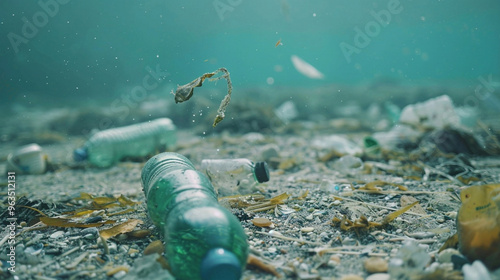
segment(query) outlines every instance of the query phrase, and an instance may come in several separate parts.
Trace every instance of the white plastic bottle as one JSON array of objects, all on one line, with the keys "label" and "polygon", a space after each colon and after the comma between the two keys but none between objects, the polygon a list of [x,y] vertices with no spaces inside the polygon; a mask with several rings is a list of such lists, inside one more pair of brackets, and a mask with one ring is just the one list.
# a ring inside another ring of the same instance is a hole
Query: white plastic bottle
[{"label": "white plastic bottle", "polygon": [[125,157],[137,157],[146,156],[165,149],[174,146],[176,142],[176,127],[170,119],[166,118],[161,118],[149,122],[141,123],[123,127],[104,130],[96,133],[87,141],[83,147],[75,150],[74,157],[76,161],[88,160],[93,165],[104,168],[111,166]]},{"label": "white plastic bottle", "polygon": [[200,170],[208,175],[219,196],[244,195],[253,193],[258,189],[254,188],[260,183],[269,181],[269,170],[266,162],[258,162],[254,163],[248,159],[242,158],[236,159],[208,159],[202,160]]}]

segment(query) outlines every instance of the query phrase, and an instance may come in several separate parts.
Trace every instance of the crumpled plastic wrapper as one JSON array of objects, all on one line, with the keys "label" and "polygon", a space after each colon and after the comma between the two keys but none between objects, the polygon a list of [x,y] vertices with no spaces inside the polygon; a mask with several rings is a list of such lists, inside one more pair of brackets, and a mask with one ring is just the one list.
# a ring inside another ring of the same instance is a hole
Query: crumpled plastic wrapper
[{"label": "crumpled plastic wrapper", "polygon": [[471,261],[480,260],[490,269],[500,268],[500,184],[491,184],[489,185],[471,186],[461,192],[462,205],[459,211],[457,219],[457,225],[460,251]]}]

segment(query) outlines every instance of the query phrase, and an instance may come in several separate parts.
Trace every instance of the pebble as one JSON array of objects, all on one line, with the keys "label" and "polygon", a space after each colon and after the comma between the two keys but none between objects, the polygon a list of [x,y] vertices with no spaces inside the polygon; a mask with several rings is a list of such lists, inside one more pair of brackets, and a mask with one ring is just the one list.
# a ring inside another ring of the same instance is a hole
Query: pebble
[{"label": "pebble", "polygon": [[346,275],[339,279],[344,280],[363,280],[363,277],[357,275],[351,274],[350,275]]},{"label": "pebble", "polygon": [[304,271],[308,271],[309,270],[309,266],[305,263],[301,263],[299,266],[299,269]]},{"label": "pebble", "polygon": [[274,253],[278,250],[277,249],[276,247],[270,247],[269,249],[268,247],[268,252],[273,253]]},{"label": "pebble", "polygon": [[386,273],[376,273],[367,277],[365,280],[390,280],[390,274]]},{"label": "pebble", "polygon": [[387,272],[388,268],[388,262],[385,260],[379,257],[371,257],[367,259],[366,259],[364,263],[365,270],[369,273],[374,273]]},{"label": "pebble", "polygon": [[262,227],[270,227],[268,226],[272,225],[272,221],[266,218],[254,218],[253,220],[252,218],[252,222],[255,226]]},{"label": "pebble", "polygon": [[314,227],[303,227],[302,229],[301,227],[301,232],[306,233],[308,233],[314,231]]},{"label": "pebble", "polygon": [[113,278],[118,279],[120,279],[124,277],[125,275],[126,277],[127,272],[126,272],[122,270],[123,271],[120,271],[113,275]]},{"label": "pebble", "polygon": [[438,259],[439,263],[448,263],[452,262],[452,256],[455,255],[460,255],[459,251],[455,249],[451,248],[449,248],[442,251],[438,254]]},{"label": "pebble", "polygon": [[83,236],[85,239],[92,240],[96,238],[94,234],[90,233],[87,234]]},{"label": "pebble", "polygon": [[335,206],[339,206],[341,203],[341,201],[339,200],[335,200],[332,204]]},{"label": "pebble", "polygon": [[109,241],[108,247],[109,253],[116,253],[117,251],[117,247],[116,243],[110,242]]},{"label": "pebble", "polygon": [[[129,249],[130,248],[126,245],[120,245],[118,249],[120,253],[127,253]],[[144,252],[145,256],[146,254],[146,250]],[[146,247],[147,250],[148,247],[150,246]]]},{"label": "pebble", "polygon": [[307,216],[306,215],[305,219],[310,221],[314,219],[314,216],[311,214]]},{"label": "pebble", "polygon": [[445,218],[443,217],[438,217],[437,219],[436,217],[436,222],[440,223],[444,223],[445,222]]},{"label": "pebble", "polygon": [[448,217],[452,219],[456,219],[457,215],[457,211],[453,211],[445,213]]},{"label": "pebble", "polygon": [[50,235],[50,239],[56,239],[64,235],[64,231],[58,231],[54,232],[54,233]]},{"label": "pebble", "polygon": [[137,230],[127,233],[127,236],[135,238],[143,238],[151,234],[151,231],[146,229],[139,229],[141,230]]},{"label": "pebble", "polygon": [[353,246],[357,245],[357,240],[347,237],[346,238],[342,240],[342,245],[349,246]]}]

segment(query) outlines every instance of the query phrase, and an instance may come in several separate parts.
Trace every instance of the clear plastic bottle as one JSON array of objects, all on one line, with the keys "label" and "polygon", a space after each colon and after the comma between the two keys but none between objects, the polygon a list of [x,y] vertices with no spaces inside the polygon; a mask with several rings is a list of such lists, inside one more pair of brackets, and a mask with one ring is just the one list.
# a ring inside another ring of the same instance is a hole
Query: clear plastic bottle
[{"label": "clear plastic bottle", "polygon": [[206,159],[201,161],[201,171],[206,173],[220,196],[228,196],[241,194],[245,195],[256,191],[255,187],[260,183],[269,181],[269,170],[266,162],[258,162],[254,163],[248,159],[242,158],[236,159]]},{"label": "clear plastic bottle", "polygon": [[143,168],[141,176],[149,215],[154,223],[161,231],[165,240],[165,251],[172,272],[176,279],[188,279],[193,280],[200,279],[209,280],[216,279],[225,280],[240,279],[242,271],[245,266],[248,255],[248,247],[246,235],[239,221],[230,211],[219,205],[215,191],[209,180],[203,173],[196,171],[192,163],[182,155],[175,153],[162,153],[150,159]]},{"label": "clear plastic bottle", "polygon": [[83,147],[74,151],[74,157],[76,161],[88,160],[92,164],[98,167],[109,167],[125,157],[130,156],[138,157],[152,154],[158,150],[164,151],[168,147],[174,146],[176,142],[176,127],[170,119],[166,118],[160,118],[149,122],[141,123],[123,127],[104,130],[96,133],[87,141]]}]

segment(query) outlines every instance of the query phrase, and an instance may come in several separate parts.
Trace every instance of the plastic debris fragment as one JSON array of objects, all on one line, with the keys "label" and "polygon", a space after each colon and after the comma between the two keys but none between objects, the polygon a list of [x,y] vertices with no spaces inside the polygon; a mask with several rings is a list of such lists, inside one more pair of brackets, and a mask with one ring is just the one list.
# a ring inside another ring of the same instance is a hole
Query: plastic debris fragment
[{"label": "plastic debris fragment", "polygon": [[[227,86],[228,90],[227,94],[221,102],[216,116],[214,120],[213,127],[217,126],[217,124],[223,120],[225,116],[225,112],[226,108],[229,104],[231,98],[232,88],[232,83],[230,79],[230,74],[226,68],[220,68],[215,71],[210,73],[206,73],[197,78],[191,82],[187,84],[177,87],[175,94],[172,92],[174,94],[176,103],[181,103],[188,100],[192,97],[195,87],[201,87],[205,79],[209,78],[209,81],[216,81],[223,78],[227,80]],[[220,77],[211,78],[221,72],[224,73]]]},{"label": "plastic debris fragment", "polygon": [[323,74],[310,64],[303,60],[299,57],[295,55],[291,55],[291,60],[296,70],[300,73],[309,78],[314,79],[322,79],[324,78],[324,74]]},{"label": "plastic debris fragment", "polygon": [[458,233],[459,249],[465,256],[471,260],[479,260],[483,261],[485,265],[491,269],[500,267],[500,184],[491,184],[489,185],[482,185],[469,187],[461,192],[462,205],[459,211],[457,225]]}]

